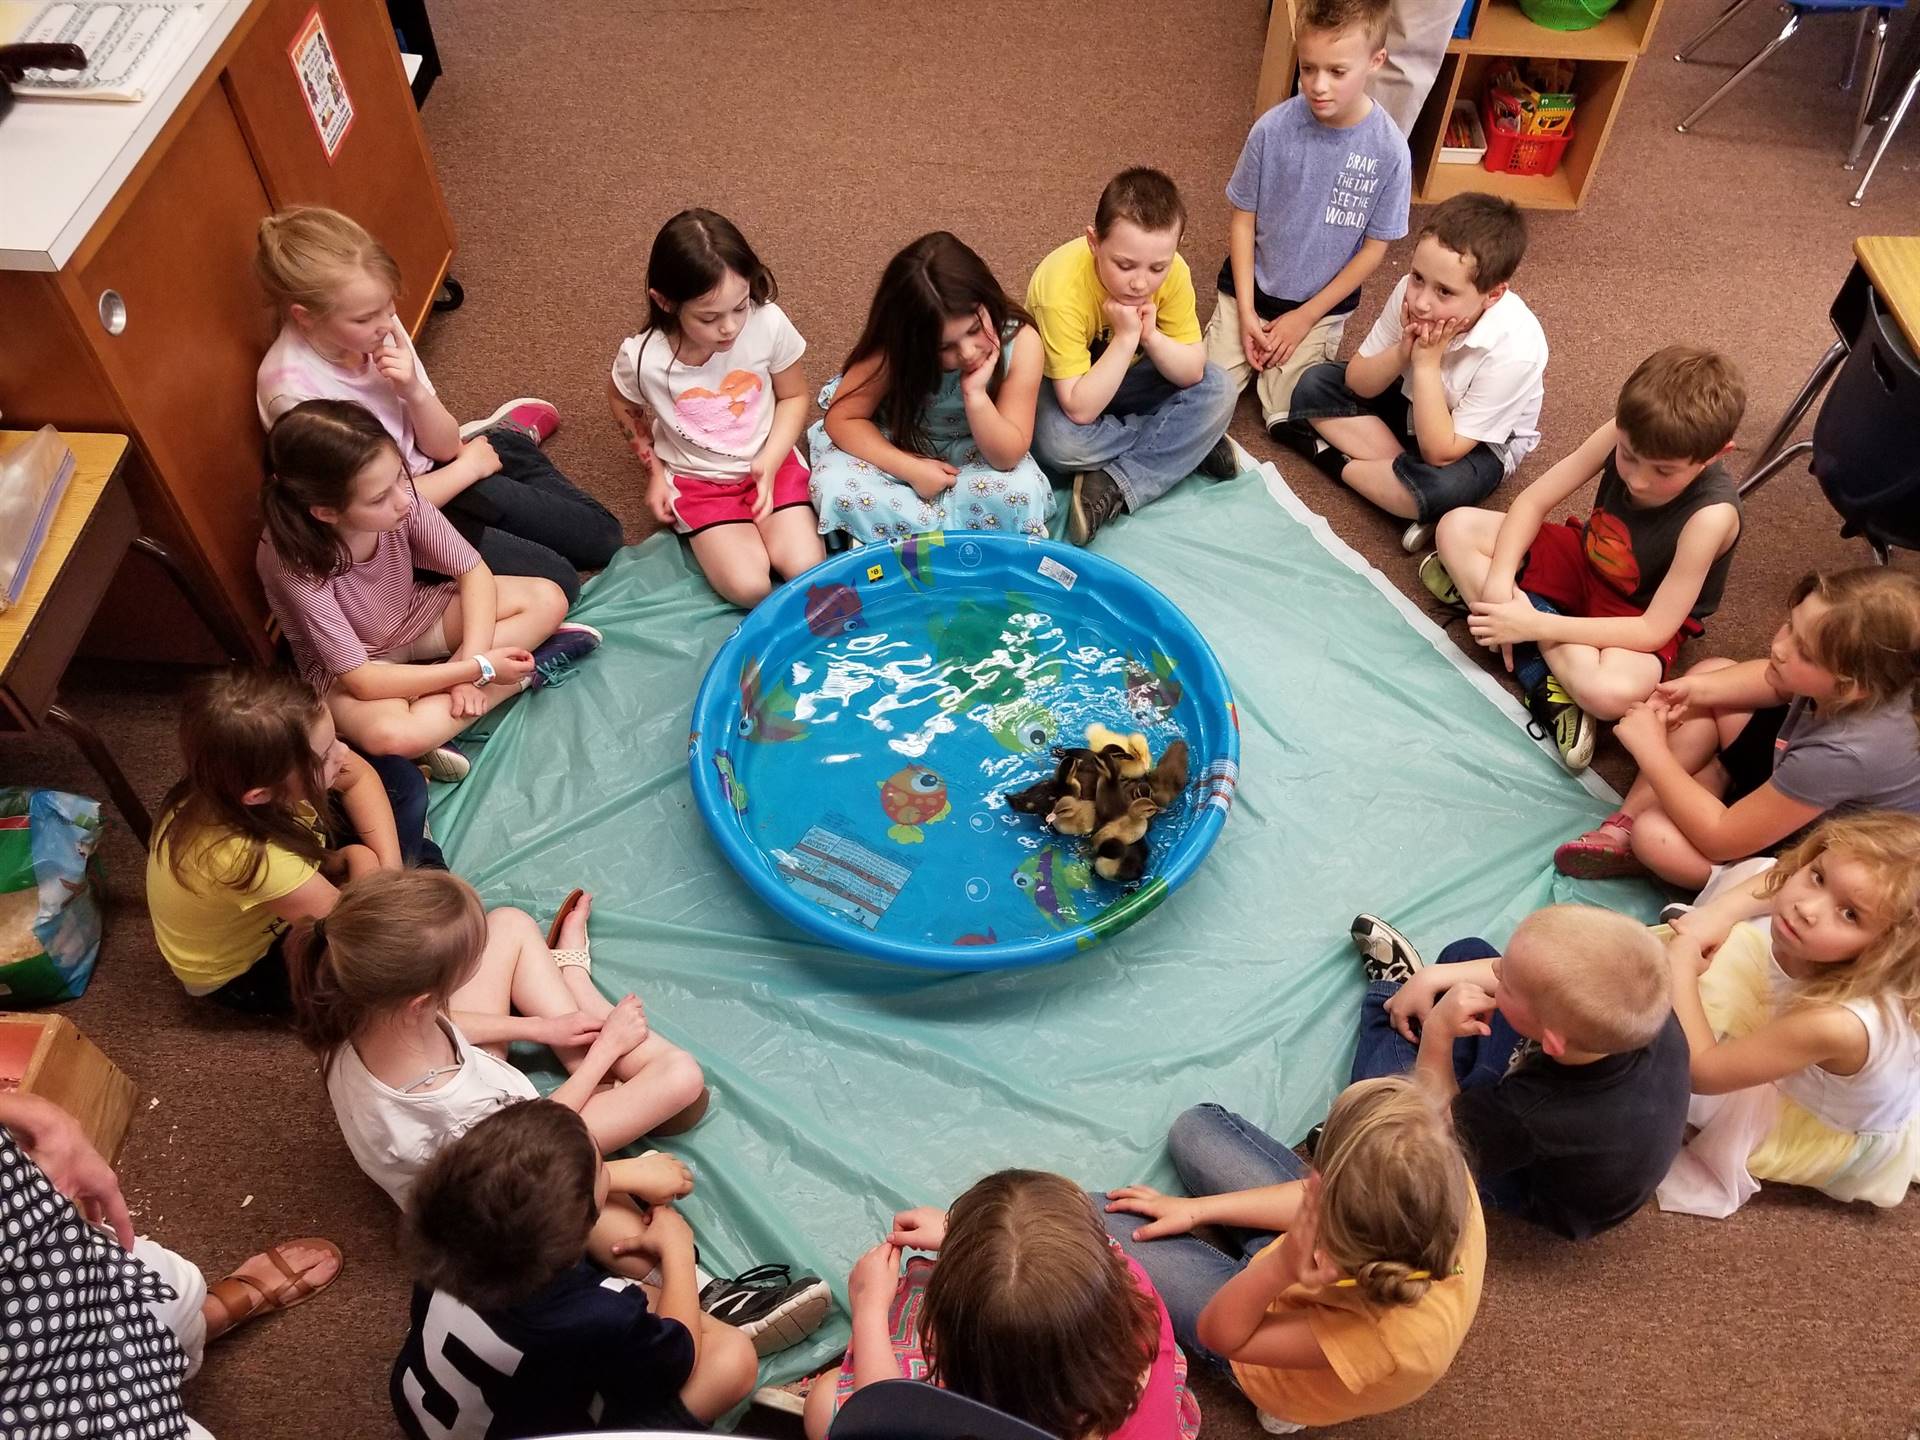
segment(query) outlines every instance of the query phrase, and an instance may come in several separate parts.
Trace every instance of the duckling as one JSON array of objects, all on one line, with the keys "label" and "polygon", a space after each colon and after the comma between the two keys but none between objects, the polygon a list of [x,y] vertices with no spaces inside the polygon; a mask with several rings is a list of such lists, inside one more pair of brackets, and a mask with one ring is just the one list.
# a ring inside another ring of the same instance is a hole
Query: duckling
[{"label": "duckling", "polygon": [[1122,755],[1110,759],[1118,776],[1124,779],[1136,779],[1144,776],[1153,764],[1147,740],[1143,734],[1135,733],[1123,736],[1097,723],[1087,726],[1088,748],[1103,754],[1113,749],[1119,750]]},{"label": "duckling", "polygon": [[1010,808],[1020,813],[1044,815],[1051,811],[1062,795],[1062,788],[1057,777],[1049,777],[1023,790],[1007,793],[1005,797]]},{"label": "duckling", "polygon": [[1095,849],[1099,851],[1110,841],[1117,839],[1126,844],[1136,843],[1145,837],[1151,821],[1162,809],[1149,795],[1139,795],[1129,801],[1124,811],[1100,826],[1094,835]]},{"label": "duckling", "polygon": [[1107,841],[1099,847],[1094,863],[1095,872],[1107,880],[1119,883],[1129,883],[1144,877],[1150,856],[1149,847],[1143,839],[1129,844],[1116,839]]},{"label": "duckling", "polygon": [[[1011,809],[1021,813],[1048,816],[1063,798],[1092,800],[1099,785],[1109,777],[1110,770],[1102,758],[1089,749],[1056,747],[1053,753],[1058,762],[1054,776],[1020,791],[1007,793],[1006,799]],[[1085,831],[1069,831],[1064,833],[1089,833]]]},{"label": "duckling", "polygon": [[1162,809],[1169,807],[1184,789],[1188,781],[1189,771],[1189,748],[1185,739],[1176,739],[1168,745],[1155,766],[1146,775],[1145,782],[1152,799]]},{"label": "duckling", "polygon": [[1092,801],[1069,795],[1061,795],[1046,817],[1046,823],[1058,833],[1074,836],[1091,834],[1100,824],[1099,810]]}]

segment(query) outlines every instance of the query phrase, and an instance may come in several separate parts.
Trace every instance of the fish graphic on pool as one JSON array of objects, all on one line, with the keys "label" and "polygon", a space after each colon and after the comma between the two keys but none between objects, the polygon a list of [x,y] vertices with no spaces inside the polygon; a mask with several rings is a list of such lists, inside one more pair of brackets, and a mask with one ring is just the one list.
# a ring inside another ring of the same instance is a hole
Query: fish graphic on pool
[{"label": "fish graphic on pool", "polygon": [[918,844],[925,838],[922,826],[946,819],[952,812],[945,782],[935,771],[919,765],[910,765],[879,782],[881,807],[894,823],[886,832],[889,838],[900,844]]},{"label": "fish graphic on pool", "polygon": [[1022,862],[1012,873],[1013,884],[1027,893],[1036,907],[1056,928],[1079,924],[1081,918],[1073,901],[1072,892],[1085,892],[1091,888],[1091,873],[1084,861],[1066,859],[1058,848],[1049,846]]},{"label": "fish graphic on pool", "polygon": [[761,687],[761,669],[757,658],[749,658],[741,670],[740,686],[742,714],[736,729],[743,738],[753,743],[777,743],[802,739],[810,733],[810,727],[796,717],[794,700],[784,682],[777,684],[772,691],[763,693]]},{"label": "fish graphic on pool", "polygon": [[854,631],[863,625],[863,606],[856,591],[843,582],[827,586],[812,585],[807,589],[804,613],[809,630],[816,636],[828,637]]}]

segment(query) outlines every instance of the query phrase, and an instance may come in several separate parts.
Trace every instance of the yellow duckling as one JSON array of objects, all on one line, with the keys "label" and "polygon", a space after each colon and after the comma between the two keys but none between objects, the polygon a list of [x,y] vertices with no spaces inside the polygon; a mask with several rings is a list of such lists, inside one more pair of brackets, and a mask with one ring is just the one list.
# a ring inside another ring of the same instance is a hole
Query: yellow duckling
[{"label": "yellow duckling", "polygon": [[[1138,779],[1154,766],[1145,734],[1135,733],[1123,736],[1099,723],[1088,725],[1086,735],[1088,748],[1106,757],[1112,765],[1117,776],[1123,779]],[[1109,755],[1110,750],[1119,750],[1121,755]]]}]

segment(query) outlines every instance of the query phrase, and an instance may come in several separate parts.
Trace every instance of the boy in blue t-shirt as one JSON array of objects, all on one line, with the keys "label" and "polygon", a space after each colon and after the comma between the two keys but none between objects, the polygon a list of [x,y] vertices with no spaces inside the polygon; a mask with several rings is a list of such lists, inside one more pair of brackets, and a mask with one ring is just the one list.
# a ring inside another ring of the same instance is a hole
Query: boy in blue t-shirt
[{"label": "boy in blue t-shirt", "polygon": [[644,1233],[620,1248],[657,1267],[658,1291],[601,1269],[585,1257],[587,1237],[609,1192],[608,1171],[584,1122],[575,1111],[540,1099],[496,1111],[439,1153],[412,1189],[402,1238],[415,1275],[409,1331],[391,1375],[390,1396],[402,1430],[414,1440],[503,1440],[596,1430],[703,1430],[749,1396],[758,1370],[754,1343],[738,1330],[702,1313],[696,1289],[693,1235],[670,1206],[653,1206]]},{"label": "boy in blue t-shirt", "polygon": [[1366,95],[1368,79],[1382,66],[1391,0],[1306,0],[1298,22],[1299,93],[1256,119],[1225,192],[1234,209],[1227,258],[1218,277],[1219,298],[1206,332],[1207,360],[1227,373],[1238,392],[1254,377],[1264,423],[1277,439],[1288,419],[1294,386],[1306,368],[1335,358],[1347,318],[1357,307],[1362,283],[1380,265],[1390,242],[1407,234],[1411,171],[1408,144],[1389,115]]}]

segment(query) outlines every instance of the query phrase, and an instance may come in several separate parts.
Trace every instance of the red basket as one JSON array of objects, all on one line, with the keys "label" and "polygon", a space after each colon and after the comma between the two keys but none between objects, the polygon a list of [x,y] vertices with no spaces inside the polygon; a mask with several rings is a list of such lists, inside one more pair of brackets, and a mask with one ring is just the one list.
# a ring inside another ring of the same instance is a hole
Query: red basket
[{"label": "red basket", "polygon": [[1488,144],[1482,163],[1485,170],[1527,176],[1547,176],[1555,173],[1564,150],[1572,138],[1571,128],[1556,135],[1534,136],[1518,135],[1497,127],[1491,107],[1483,102],[1482,117]]}]

